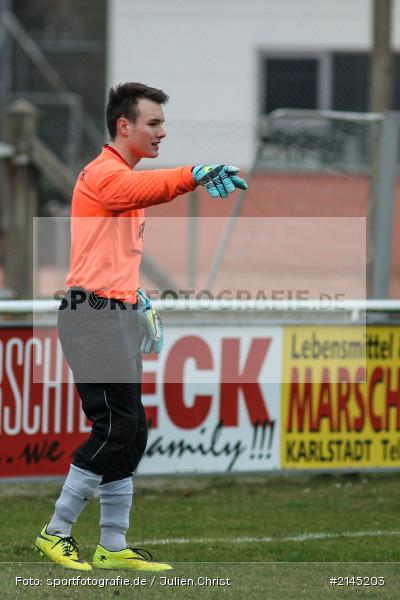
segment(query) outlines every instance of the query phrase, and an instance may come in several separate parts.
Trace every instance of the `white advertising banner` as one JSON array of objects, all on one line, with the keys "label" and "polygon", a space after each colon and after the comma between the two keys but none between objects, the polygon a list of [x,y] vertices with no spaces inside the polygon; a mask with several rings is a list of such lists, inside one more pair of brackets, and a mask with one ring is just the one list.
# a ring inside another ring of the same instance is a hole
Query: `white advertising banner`
[{"label": "white advertising banner", "polygon": [[201,328],[168,328],[168,338],[165,350],[156,360],[146,360],[144,364],[144,401],[151,424],[148,447],[140,466],[140,473],[213,472],[240,471],[262,471],[279,468],[279,431],[281,387],[278,380],[282,371],[282,327],[239,326],[233,335],[231,327],[209,326]]}]

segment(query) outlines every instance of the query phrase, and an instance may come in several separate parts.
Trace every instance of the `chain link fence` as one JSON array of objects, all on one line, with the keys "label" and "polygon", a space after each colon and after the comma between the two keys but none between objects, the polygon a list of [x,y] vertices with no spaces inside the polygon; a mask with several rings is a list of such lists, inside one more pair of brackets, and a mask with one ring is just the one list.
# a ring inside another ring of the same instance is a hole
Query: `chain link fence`
[{"label": "chain link fence", "polygon": [[[225,200],[211,200],[202,188],[171,203],[146,209],[145,256],[142,284],[160,295],[168,288],[182,292],[190,288],[195,295],[206,289],[215,298],[225,289],[230,297],[237,297],[240,290],[252,297],[263,296],[318,298],[322,295],[361,299],[367,297],[367,275],[370,264],[376,265],[375,297],[386,297],[386,285],[391,297],[397,297],[400,282],[396,232],[399,225],[399,185],[396,156],[399,137],[398,117],[365,114],[319,113],[301,115],[297,111],[272,115],[265,130],[260,129],[260,140],[254,165],[246,175],[250,183],[248,192],[235,194]],[[54,213],[55,220],[46,221],[47,233],[36,236],[43,241],[40,249],[37,297],[47,297],[54,292],[54,273],[57,272],[57,288],[63,283],[70,249],[60,246],[60,239],[68,240],[68,234],[59,234],[69,225],[61,214]]]}]

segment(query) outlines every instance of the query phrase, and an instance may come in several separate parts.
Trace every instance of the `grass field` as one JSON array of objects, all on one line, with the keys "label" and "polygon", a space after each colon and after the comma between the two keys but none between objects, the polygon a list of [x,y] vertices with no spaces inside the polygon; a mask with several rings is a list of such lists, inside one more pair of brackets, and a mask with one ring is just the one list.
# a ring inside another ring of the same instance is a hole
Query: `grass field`
[{"label": "grass field", "polygon": [[[321,475],[212,477],[155,479],[143,478],[138,481],[129,541],[135,546],[149,549],[157,559],[174,563],[173,578],[193,578],[194,586],[182,584],[182,580],[169,581],[164,587],[158,575],[150,588],[151,577],[144,575],[147,584],[121,587],[116,582],[108,587],[69,584],[65,582],[56,589],[46,581],[77,576],[37,558],[33,550],[35,537],[51,514],[61,485],[56,483],[0,484],[1,541],[0,554],[0,598],[109,597],[178,598],[237,598],[284,599],[361,598],[400,598],[400,525],[399,494],[400,474],[335,475]],[[99,505],[93,500],[73,530],[84,556],[90,560],[98,539]],[[376,581],[366,579],[331,587],[328,580],[332,577],[385,577],[385,585],[365,585]],[[93,578],[115,578],[119,574],[132,580],[141,574],[97,570],[88,575]],[[198,585],[197,577],[207,577],[226,581],[230,577],[230,585]],[[41,585],[16,585],[15,576],[39,578]]]}]

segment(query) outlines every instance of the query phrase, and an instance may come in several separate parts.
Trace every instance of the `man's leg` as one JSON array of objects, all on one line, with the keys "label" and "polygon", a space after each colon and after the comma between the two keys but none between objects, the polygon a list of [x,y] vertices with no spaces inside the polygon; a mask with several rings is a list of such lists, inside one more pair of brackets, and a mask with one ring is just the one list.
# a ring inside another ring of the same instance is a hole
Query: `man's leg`
[{"label": "man's leg", "polygon": [[136,386],[128,384],[77,384],[77,387],[81,397],[83,410],[88,417],[94,421],[90,437],[78,448],[60,496],[55,504],[55,512],[47,528],[48,533],[69,536],[73,524],[77,519],[87,503],[94,495],[101,482],[103,474],[111,469],[119,459],[120,454],[135,439],[138,419],[134,407],[136,403],[135,395],[137,391]]},{"label": "man's leg", "polygon": [[60,496],[56,503],[55,512],[48,526],[44,527],[36,541],[36,547],[44,555],[52,561],[71,569],[87,570],[91,569],[90,565],[81,559],[76,542],[71,536],[71,528],[90,498],[94,495],[102,479],[103,474],[111,469],[120,456],[133,441],[137,432],[138,417],[135,410],[138,390],[134,384],[77,384],[84,412],[93,422],[92,432],[88,439],[78,448]]},{"label": "man's leg", "polygon": [[133,493],[133,479],[132,476],[100,485],[99,496],[101,512],[100,520],[101,534],[100,543],[103,548],[112,551],[119,551],[128,547],[126,536],[129,527],[130,515],[130,510],[132,505]]},{"label": "man's leg", "polygon": [[140,384],[138,384],[138,399],[136,413],[138,417],[137,434],[132,442],[121,455],[119,459],[103,477],[99,490],[101,514],[100,524],[101,528],[101,538],[93,559],[93,566],[104,569],[127,568],[137,570],[159,571],[172,570],[171,566],[167,564],[154,562],[151,555],[144,556],[141,552],[129,547],[126,538],[129,525],[133,493],[133,481],[132,476],[144,454],[147,442],[147,421],[145,411],[140,399]]},{"label": "man's leg", "polygon": [[[100,544],[107,549],[114,551],[127,548],[126,534],[129,527],[129,519],[133,493],[133,481],[132,477],[145,451],[147,440],[147,424],[146,415],[140,399],[138,399],[136,412],[138,417],[138,424],[136,436],[132,442],[120,456],[118,460],[108,472],[103,476],[99,491],[101,514],[100,524],[101,528],[101,535]],[[140,396],[140,388],[137,395]]]},{"label": "man's leg", "polygon": [[101,481],[101,476],[83,470],[71,465],[69,472],[61,493],[55,505],[55,511],[48,525],[44,527],[36,540],[36,547],[39,553],[56,563],[68,568],[85,571],[91,570],[91,566],[80,556],[77,544],[71,534],[72,527],[87,503],[93,496]]},{"label": "man's leg", "polygon": [[65,481],[60,495],[55,505],[55,511],[46,529],[49,534],[66,537],[71,536],[72,526],[76,521],[89,500],[92,499],[100,484],[102,476],[86,470],[81,469],[73,465],[71,465],[68,475]]}]

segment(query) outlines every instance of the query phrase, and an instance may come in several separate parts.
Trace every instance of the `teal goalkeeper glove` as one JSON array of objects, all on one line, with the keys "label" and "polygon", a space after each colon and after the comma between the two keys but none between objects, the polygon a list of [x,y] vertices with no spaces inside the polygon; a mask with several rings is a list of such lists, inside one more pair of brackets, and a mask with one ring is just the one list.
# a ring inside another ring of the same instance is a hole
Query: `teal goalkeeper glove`
[{"label": "teal goalkeeper glove", "polygon": [[192,173],[196,182],[204,186],[209,194],[214,198],[220,197],[225,198],[237,188],[244,190],[246,190],[248,186],[245,180],[237,176],[240,168],[230,165],[201,165],[192,167]]},{"label": "teal goalkeeper glove", "polygon": [[145,292],[142,288],[139,288],[137,292],[138,308],[138,317],[139,333],[141,337],[140,351],[145,354],[160,353],[164,343],[164,328],[160,318],[152,307],[151,303]]}]

